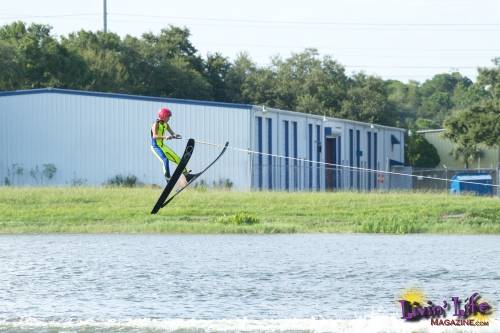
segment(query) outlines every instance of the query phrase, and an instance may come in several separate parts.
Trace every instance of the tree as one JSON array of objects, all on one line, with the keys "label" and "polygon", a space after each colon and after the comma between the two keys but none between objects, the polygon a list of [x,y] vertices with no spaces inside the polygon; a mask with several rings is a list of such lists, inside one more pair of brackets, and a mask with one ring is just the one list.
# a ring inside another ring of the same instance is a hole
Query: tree
[{"label": "tree", "polygon": [[255,73],[257,67],[255,63],[252,61],[247,53],[240,53],[237,57],[232,65],[228,69],[225,82],[226,84],[226,95],[229,102],[249,103],[251,101],[243,97],[243,87],[245,82],[251,75]]},{"label": "tree", "polygon": [[414,123],[416,128],[419,129],[438,129],[442,128],[441,124],[435,120],[422,118],[417,118]]},{"label": "tree", "polygon": [[418,83],[414,82],[410,82],[407,84],[394,80],[386,81],[387,99],[397,115],[397,119],[394,123],[398,126],[411,127],[415,123],[416,111],[420,102],[418,90]]},{"label": "tree", "polygon": [[203,60],[197,55],[197,51],[189,40],[190,33],[188,29],[181,29],[170,25],[168,29],[162,29],[159,35],[155,35],[151,33],[143,34],[140,47],[140,53],[144,60],[143,66],[148,70],[143,74],[144,78],[143,80],[148,86],[148,91],[151,95],[181,98],[204,99],[212,99],[212,89],[204,74],[204,65]]},{"label": "tree", "polygon": [[452,99],[449,93],[440,91],[436,91],[429,96],[423,99],[421,107],[418,110],[418,114],[419,118],[438,121],[437,122],[441,124],[444,118],[453,107]]},{"label": "tree", "polygon": [[243,83],[241,88],[242,92],[241,93],[243,101],[248,101],[249,103],[261,105],[267,105],[273,107],[278,107],[275,103],[276,99],[275,83],[276,75],[274,71],[270,68],[263,67],[250,72]]},{"label": "tree", "polygon": [[433,168],[439,165],[440,161],[440,158],[435,147],[425,139],[425,137],[420,134],[416,133],[405,138],[405,164],[410,165],[414,167],[429,168]]},{"label": "tree", "polygon": [[487,103],[484,105],[478,105],[468,109],[457,111],[445,121],[445,129],[444,136],[448,138],[452,141],[457,144],[457,148],[453,152],[456,158],[461,158],[467,164],[481,156],[481,152],[479,145],[483,144],[490,147],[498,147],[500,144],[500,108],[492,103]]},{"label": "tree", "polygon": [[388,100],[385,83],[382,79],[360,73],[354,76],[351,81],[347,96],[343,103],[340,116],[345,118],[354,120],[387,125],[395,125],[397,120],[397,115],[392,104]]},{"label": "tree", "polygon": [[185,59],[181,58],[174,58],[169,61],[164,63],[155,74],[153,82],[157,83],[157,87],[152,85],[150,91],[155,92],[155,91],[159,92],[152,95],[168,96],[177,98],[212,99],[211,86],[203,75],[192,67],[190,63]]},{"label": "tree", "polygon": [[488,68],[480,69],[477,81],[474,85],[473,89],[481,92],[479,101],[465,109],[459,110],[446,119],[444,136],[455,142],[458,146],[454,153],[457,156],[461,156],[465,163],[477,158],[480,153],[479,145],[484,145],[490,147],[500,147],[500,64],[495,61],[496,68]]},{"label": "tree", "polygon": [[20,82],[22,82],[24,74],[23,69],[20,62],[20,56],[15,46],[7,42],[0,40],[0,90],[13,90],[21,88]]},{"label": "tree", "polygon": [[285,60],[278,58],[273,59],[272,64],[276,74],[275,89],[276,99],[274,103],[276,107],[310,113],[333,116],[339,113],[342,106],[342,101],[345,97],[347,93],[347,79],[344,68],[329,56],[324,57],[321,59],[316,49],[307,49],[300,53],[294,54],[289,58]]},{"label": "tree", "polygon": [[456,72],[457,73],[445,74],[437,74],[430,80],[425,81],[420,88],[421,104],[417,111],[418,118],[427,119],[438,123],[440,128],[441,127],[445,118],[450,115],[452,111],[456,106],[461,105],[466,98],[466,93],[472,84],[471,80]]},{"label": "tree", "polygon": [[151,73],[154,72],[154,68],[146,59],[144,55],[145,44],[144,40],[128,35],[122,40],[122,48],[121,52],[123,64],[127,68],[128,74],[126,81],[126,86],[124,89],[130,93],[142,95],[150,95],[152,94],[150,90],[151,86],[150,77]]},{"label": "tree", "polygon": [[1,85],[9,86],[15,88],[66,87],[71,87],[75,81],[77,85],[81,77],[83,77],[86,70],[84,61],[79,57],[77,53],[71,51],[60,45],[58,41],[50,35],[51,27],[47,25],[36,24],[32,24],[28,27],[22,22],[16,22],[0,28],[0,40],[1,44],[2,58],[13,57],[12,60],[8,60],[6,65],[3,59],[1,65],[9,66],[9,69],[1,76],[5,76]]},{"label": "tree", "polygon": [[205,66],[205,76],[208,82],[212,87],[212,96],[214,100],[221,101],[227,101],[227,97],[226,78],[230,69],[231,65],[227,58],[218,53],[213,54],[208,54]]},{"label": "tree", "polygon": [[159,63],[169,59],[182,58],[187,61],[194,70],[200,73],[203,73],[204,66],[202,58],[197,55],[197,49],[192,44],[189,39],[191,34],[188,28],[181,28],[170,25],[168,26],[170,27],[162,29],[158,35],[151,33],[146,33],[142,35],[142,38],[149,47],[150,52],[149,56],[154,59]]},{"label": "tree", "polygon": [[114,33],[94,32],[82,30],[76,33],[72,33],[66,38],[62,37],[62,45],[68,49],[79,54],[84,60],[88,69],[81,88],[88,90],[106,91],[113,92],[126,92],[125,88],[128,77],[128,70],[124,63],[122,53],[122,43],[120,37]]}]

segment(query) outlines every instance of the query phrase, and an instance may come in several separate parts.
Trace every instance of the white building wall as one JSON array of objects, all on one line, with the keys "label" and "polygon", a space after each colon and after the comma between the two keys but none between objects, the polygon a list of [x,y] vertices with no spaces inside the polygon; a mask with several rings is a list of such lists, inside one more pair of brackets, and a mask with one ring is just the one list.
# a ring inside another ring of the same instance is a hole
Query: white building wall
[{"label": "white building wall", "polygon": [[[183,135],[184,140],[173,140],[167,142],[178,154],[182,154],[187,138],[192,137],[198,140],[223,145],[227,139],[233,147],[248,147],[249,133],[249,109],[220,104],[200,104],[170,99],[143,100],[111,96],[49,92],[17,94],[0,97],[0,179],[3,184],[6,176],[17,185],[31,185],[35,184],[66,185],[81,182],[91,185],[100,185],[117,175],[135,175],[143,183],[164,185],[161,163],[150,151],[150,128],[156,117],[157,110],[164,105],[174,111],[170,123],[174,131]],[[222,179],[230,179],[236,188],[245,189],[250,187],[249,156],[229,149],[218,163],[216,168],[211,168],[202,178],[208,183]],[[189,166],[194,171],[201,169],[217,155],[221,148],[198,143]],[[58,170],[52,180],[36,180],[30,174],[30,170],[42,169],[48,163],[54,164]],[[24,168],[23,175],[13,176],[12,171],[14,163]]]},{"label": "white building wall", "polygon": [[[356,168],[356,131],[360,130],[360,168],[368,168],[367,132],[371,133],[373,147],[375,132],[377,136],[377,160],[375,166],[372,160],[370,168],[387,171],[389,159],[404,161],[404,131],[396,128],[268,108],[263,112],[261,107],[232,104],[216,103],[109,94],[54,90],[42,92],[7,95],[0,94],[0,183],[7,177],[16,185],[44,184],[49,185],[69,185],[80,182],[90,185],[100,185],[117,175],[134,175],[147,184],[164,184],[161,164],[150,150],[150,129],[159,108],[165,105],[174,111],[170,123],[174,131],[183,135],[183,140],[168,141],[169,145],[180,155],[188,137],[198,140],[189,167],[195,171],[201,169],[219,153],[221,147],[201,144],[203,141],[220,145],[230,141],[230,148],[217,164],[204,175],[203,180],[210,184],[221,179],[229,179],[237,189],[258,188],[259,178],[257,163],[258,155],[242,151],[242,149],[258,150],[257,117],[262,117],[262,153],[273,153],[269,168],[269,156],[262,155],[261,179],[262,189],[286,190],[285,158],[276,157],[285,155],[285,141],[284,120],[289,122],[289,156],[293,158],[293,123],[297,122],[297,157],[304,161],[289,160],[288,190],[325,190],[325,128],[331,128],[331,135],[340,138],[341,151],[337,163],[350,166],[349,129],[353,130],[353,164]],[[377,181],[377,172],[353,170],[352,183],[349,168],[339,168],[339,183],[343,189],[385,188],[387,184]],[[37,167],[40,174],[44,164],[53,163],[58,168],[53,180],[34,179],[29,173]],[[320,164],[308,162],[312,146],[312,160],[316,163],[318,142],[321,146]],[[13,174],[14,163],[24,168],[22,176]],[[268,119],[272,120],[271,150],[269,150]],[[391,135],[395,136],[402,144],[391,146]],[[309,125],[313,126],[312,145],[309,139]],[[317,141],[317,126],[320,126],[320,142]]]},{"label": "white building wall", "polygon": [[[395,161],[404,162],[404,130],[390,127],[346,121],[344,125],[344,135],[342,145],[342,165],[349,165],[350,158],[349,129],[353,129],[353,144],[354,148],[353,161],[352,165],[357,168],[356,158],[357,138],[356,131],[360,130],[360,149],[362,153],[360,157],[360,166],[361,170],[354,169],[353,174],[352,184],[351,184],[349,172],[346,173],[347,169],[343,173],[343,180],[344,184],[355,189],[360,188],[360,189],[387,188],[388,184],[387,180],[388,175],[375,170],[386,171],[390,171],[389,162],[391,159]],[[368,132],[371,133],[371,161],[369,166],[368,159]],[[391,145],[391,135],[393,135],[399,140],[400,144]],[[375,159],[375,145],[376,143],[376,162]],[[375,144],[375,134],[377,139]],[[358,178],[357,173],[361,176]],[[374,171],[364,170],[369,169]]]},{"label": "white building wall", "polygon": [[[268,124],[267,119],[272,119],[272,154],[277,156],[272,158],[272,190],[286,190],[286,161],[279,156],[285,156],[285,132],[284,121],[288,121],[289,127],[288,139],[289,145],[289,156],[293,158],[293,123],[297,121],[298,151],[298,158],[305,161],[298,161],[297,166],[290,160],[288,166],[288,190],[324,190],[326,186],[326,173],[325,166],[326,146],[325,128],[331,129],[330,137],[340,138],[340,154],[337,159],[337,163],[345,167],[338,167],[335,172],[336,186],[345,189],[357,189],[361,190],[381,188],[387,188],[386,175],[378,171],[389,171],[389,159],[404,162],[404,130],[385,126],[300,113],[268,108],[263,113],[261,107],[254,107],[253,126],[252,150],[259,151],[258,124],[258,117],[262,118],[262,153],[269,154],[268,143]],[[256,153],[252,167],[252,187],[258,189],[260,181],[262,189],[269,189],[269,177],[268,156],[264,155],[262,159],[261,176],[257,161],[258,155]],[[349,135],[349,130],[353,131],[353,145],[352,168],[351,163]],[[370,163],[368,163],[368,132],[371,136],[371,142]],[[391,134],[399,140],[401,144],[391,145]],[[357,131],[359,131],[359,149],[361,153],[358,166],[357,160],[358,142]],[[312,125],[312,141],[310,145],[309,130],[309,125]],[[321,147],[318,165],[317,149],[319,143]],[[317,136],[317,125],[320,129],[319,142]],[[376,162],[375,159],[375,146],[376,144]],[[298,169],[298,174],[293,172]],[[310,153],[312,148],[312,159]],[[377,138],[375,143],[375,134]]]},{"label": "white building wall", "polygon": [[[272,190],[287,190],[287,175],[288,177],[288,190],[292,191],[308,189],[310,180],[309,171],[312,170],[312,189],[324,188],[324,169],[322,164],[312,163],[312,167],[308,162],[294,160],[294,138],[293,134],[294,122],[297,127],[297,159],[309,160],[309,124],[313,124],[313,161],[317,161],[317,126],[320,126],[320,141],[322,145],[324,137],[323,133],[324,129],[320,117],[310,115],[267,108],[264,113],[260,107],[254,107],[252,150],[258,152],[259,148],[258,125],[258,117],[262,118],[262,149],[263,155],[262,160],[261,175],[259,175],[258,154],[254,154],[252,166],[253,187],[258,189],[260,181],[263,189],[270,189],[269,175],[271,171]],[[272,157],[272,166],[269,168],[269,150],[268,119],[272,120]],[[286,150],[285,121],[288,121],[288,176],[286,171],[287,167]],[[324,162],[324,151],[319,154],[320,162]]]}]

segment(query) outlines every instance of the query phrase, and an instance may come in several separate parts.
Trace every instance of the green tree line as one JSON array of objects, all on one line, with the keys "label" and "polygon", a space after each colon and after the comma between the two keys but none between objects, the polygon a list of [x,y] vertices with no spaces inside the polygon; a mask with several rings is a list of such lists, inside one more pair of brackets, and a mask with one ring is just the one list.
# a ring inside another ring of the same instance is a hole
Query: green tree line
[{"label": "green tree line", "polygon": [[[287,58],[273,57],[266,66],[259,66],[245,53],[241,53],[232,61],[217,52],[202,57],[191,41],[188,28],[169,26],[157,33],[145,33],[140,37],[128,36],[122,37],[116,34],[81,30],[58,38],[52,34],[49,25],[15,22],[0,27],[0,90],[10,90],[52,87],[170,97],[265,105],[277,108],[406,128],[412,130],[445,127],[446,136],[460,145],[457,155],[472,158],[479,144],[498,147],[500,138],[500,60],[495,60],[490,68],[480,68],[476,82],[458,73],[438,74],[422,83],[412,81],[405,83],[360,73],[348,75],[344,66],[330,56],[321,57],[316,49],[306,49]],[[414,135],[409,144],[413,147],[420,147],[423,139]],[[413,157],[410,163],[418,164]]]}]

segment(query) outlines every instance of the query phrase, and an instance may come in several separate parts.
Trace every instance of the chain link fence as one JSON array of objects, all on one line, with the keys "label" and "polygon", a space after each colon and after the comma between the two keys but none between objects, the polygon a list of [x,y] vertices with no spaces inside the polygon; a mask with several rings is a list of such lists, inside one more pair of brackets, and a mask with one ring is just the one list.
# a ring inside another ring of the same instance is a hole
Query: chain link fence
[{"label": "chain link fence", "polygon": [[[410,191],[425,191],[450,192],[452,177],[460,173],[479,174],[489,174],[492,178],[493,185],[500,185],[499,169],[425,169],[400,166],[393,167],[390,172],[381,170],[379,164],[376,170],[362,162],[359,166],[347,164],[349,161],[341,161],[345,164],[332,166],[321,163],[304,160],[267,156],[261,158],[254,156],[252,167],[252,188],[259,190],[284,191]],[[498,186],[493,189],[494,196],[499,194]]]},{"label": "chain link fence", "polygon": [[[489,174],[492,178],[492,185],[500,185],[500,175],[499,173],[500,169],[424,169],[414,168],[412,172],[415,176],[413,182],[413,189],[418,190],[450,191],[451,179],[458,174],[464,173],[473,174]],[[499,195],[498,186],[493,191],[494,194]],[[444,180],[433,179],[431,178],[439,178]]]}]

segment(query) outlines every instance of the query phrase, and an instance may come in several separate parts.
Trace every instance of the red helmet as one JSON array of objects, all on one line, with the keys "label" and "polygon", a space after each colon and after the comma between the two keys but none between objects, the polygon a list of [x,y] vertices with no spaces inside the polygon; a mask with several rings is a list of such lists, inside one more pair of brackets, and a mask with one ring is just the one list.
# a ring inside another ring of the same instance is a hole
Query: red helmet
[{"label": "red helmet", "polygon": [[158,113],[158,119],[162,121],[165,121],[166,118],[171,116],[172,114],[172,113],[169,108],[164,107],[166,108],[161,108]]}]

